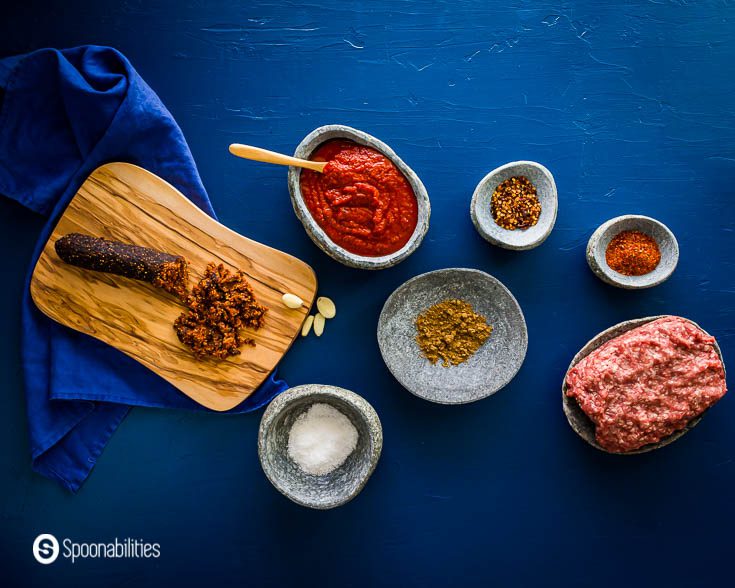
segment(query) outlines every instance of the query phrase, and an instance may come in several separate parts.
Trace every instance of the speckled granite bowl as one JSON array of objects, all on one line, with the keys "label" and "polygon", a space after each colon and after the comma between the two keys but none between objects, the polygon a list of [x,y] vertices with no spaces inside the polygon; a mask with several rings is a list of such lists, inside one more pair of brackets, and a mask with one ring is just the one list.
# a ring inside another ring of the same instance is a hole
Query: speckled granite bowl
[{"label": "speckled granite bowl", "polygon": [[[471,402],[492,395],[510,382],[522,365],[527,349],[528,340],[526,324],[521,308],[509,290],[497,279],[479,270],[456,268],[429,272],[410,279],[391,294],[383,307],[378,324],[377,337],[382,356],[389,370],[404,387],[419,397],[442,404],[458,404]],[[416,333],[415,321],[418,315],[432,305],[450,298],[460,298],[471,304],[475,311],[485,316],[493,331],[487,342],[466,362],[457,366],[443,367],[440,362],[433,365],[422,356],[415,339]]]},{"label": "speckled granite bowl", "polygon": [[[381,454],[383,442],[382,428],[378,415],[370,404],[360,396],[348,390],[333,386],[312,384],[294,387],[276,397],[270,404],[263,415],[259,429],[258,446],[260,461],[266,476],[279,492],[300,505],[316,509],[329,509],[345,504],[359,494],[374,470]],[[316,476],[304,473],[288,456],[288,440],[291,427],[297,418],[314,403],[323,403],[331,405],[347,416],[358,431],[359,436],[356,448],[343,465],[328,474]]]},{"label": "speckled granite bowl", "polygon": [[[598,334],[592,339],[574,356],[564,377],[562,388],[562,404],[564,412],[571,427],[580,437],[598,450],[608,453],[612,453],[603,448],[595,441],[595,426],[592,420],[584,413],[576,400],[566,395],[567,388],[566,379],[569,370],[590,353],[608,341],[638,327],[667,315],[659,315],[625,321],[615,325]],[[647,445],[637,450],[623,453],[613,453],[617,455],[630,455],[649,452],[667,445],[680,438],[700,422],[705,413],[689,422],[685,428],[656,443]],[[724,366],[724,360],[719,346],[715,340],[715,349]],[[696,326],[701,329],[695,322],[689,321]]]},{"label": "speckled granite bowl", "polygon": [[[506,164],[493,170],[480,181],[474,192],[470,208],[470,212],[473,223],[481,236],[491,243],[507,249],[516,250],[527,250],[538,246],[548,237],[554,226],[557,217],[558,201],[556,184],[550,171],[542,165],[531,161],[518,161]],[[505,180],[517,176],[525,176],[536,188],[541,207],[541,213],[537,224],[527,229],[508,230],[501,227],[494,220],[491,211],[491,197],[496,187]]]},{"label": "speckled granite bowl", "polygon": [[[662,223],[652,218],[638,215],[625,215],[611,219],[604,223],[593,233],[588,242],[586,253],[588,265],[595,275],[605,282],[614,286],[629,289],[638,289],[649,288],[660,284],[669,278],[677,266],[679,254],[678,242],[672,232]],[[650,273],[640,276],[626,276],[611,269],[607,264],[605,256],[606,250],[611,240],[621,232],[627,230],[633,230],[643,232],[656,240],[661,253],[661,259],[659,265]]]},{"label": "speckled granite bowl", "polygon": [[348,266],[363,269],[382,269],[394,266],[404,260],[418,248],[428,230],[430,214],[430,203],[427,191],[416,173],[398,157],[388,145],[368,134],[344,125],[326,125],[316,129],[304,138],[295,150],[294,157],[308,159],[319,146],[332,139],[347,139],[374,148],[390,159],[405,176],[412,188],[418,202],[418,222],[413,234],[405,246],[393,254],[377,257],[360,256],[352,253],[333,242],[316,222],[309,211],[303,199],[300,183],[301,169],[290,166],[288,174],[288,184],[294,211],[312,240],[317,246],[334,259]]}]

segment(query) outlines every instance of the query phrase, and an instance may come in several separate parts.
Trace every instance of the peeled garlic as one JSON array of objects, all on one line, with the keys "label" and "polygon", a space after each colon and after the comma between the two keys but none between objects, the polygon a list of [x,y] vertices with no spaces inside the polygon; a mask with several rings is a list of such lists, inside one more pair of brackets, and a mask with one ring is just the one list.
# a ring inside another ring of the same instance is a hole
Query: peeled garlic
[{"label": "peeled garlic", "polygon": [[300,308],[303,304],[303,300],[299,297],[291,293],[286,293],[282,295],[282,300],[285,306],[292,309],[296,309]]},{"label": "peeled garlic", "polygon": [[317,313],[314,317],[313,324],[314,332],[317,337],[321,336],[323,332],[325,323],[325,317],[321,313]]},{"label": "peeled garlic", "polygon": [[306,317],[306,318],[302,326],[301,333],[301,337],[306,337],[309,333],[311,329],[314,322],[314,315],[310,315]]},{"label": "peeled garlic", "polygon": [[336,317],[336,308],[334,302],[330,299],[326,297],[319,297],[316,302],[319,313],[326,319],[330,319]]}]

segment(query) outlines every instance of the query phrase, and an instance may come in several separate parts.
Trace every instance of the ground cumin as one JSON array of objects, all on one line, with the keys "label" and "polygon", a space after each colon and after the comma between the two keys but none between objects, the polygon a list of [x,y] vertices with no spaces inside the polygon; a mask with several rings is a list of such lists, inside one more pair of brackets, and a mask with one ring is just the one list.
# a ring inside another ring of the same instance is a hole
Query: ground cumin
[{"label": "ground cumin", "polygon": [[430,307],[416,318],[416,340],[423,355],[434,365],[441,359],[443,366],[458,365],[468,360],[487,340],[491,335],[492,327],[488,325],[485,317],[476,313],[470,304],[461,299],[447,299]]}]

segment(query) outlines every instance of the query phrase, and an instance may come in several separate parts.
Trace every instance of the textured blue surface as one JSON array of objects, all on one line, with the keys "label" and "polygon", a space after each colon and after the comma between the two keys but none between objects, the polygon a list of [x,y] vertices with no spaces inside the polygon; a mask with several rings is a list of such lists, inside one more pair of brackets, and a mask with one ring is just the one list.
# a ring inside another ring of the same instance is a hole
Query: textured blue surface
[{"label": "textured blue surface", "polygon": [[[255,446],[259,416],[196,414],[137,409],[126,419],[78,496],[30,473],[18,355],[18,308],[25,270],[41,221],[15,204],[0,200],[1,295],[0,381],[5,382],[0,411],[0,555],[5,585],[159,585],[176,576],[178,585],[502,585],[725,585],[731,566],[735,512],[735,408],[729,395],[684,440],[653,454],[623,458],[601,454],[585,445],[568,427],[560,408],[560,382],[571,356],[594,334],[619,320],[661,313],[681,313],[716,335],[732,371],[735,367],[735,261],[733,257],[735,154],[734,5],[730,2],[544,2],[347,2],[275,3],[130,0],[126,2],[28,2],[4,9],[0,55],[85,43],[111,44],[123,51],[168,106],[184,130],[220,218],[237,231],[301,257],[316,268],[323,293],[333,296],[341,312],[322,338],[299,342],[284,360],[281,372],[292,384],[322,382],[348,387],[369,399],[384,420],[385,450],[374,476],[357,500],[332,512],[305,511],[278,495],[260,472]],[[365,273],[335,264],[312,245],[289,208],[284,169],[232,159],[225,150],[232,140],[289,152],[314,127],[335,121],[360,128],[388,142],[425,181],[435,214],[423,247],[401,266],[378,273]],[[451,266],[478,267],[498,277],[514,292],[526,314],[530,340],[526,362],[513,383],[496,396],[473,405],[448,408],[423,402],[401,389],[381,364],[374,329],[383,300],[404,280],[422,271]],[[515,254],[490,247],[474,232],[467,209],[475,184],[496,165],[519,158],[541,161],[553,171],[559,188],[559,218],[552,236],[537,250]],[[588,271],[583,246],[596,225],[622,213],[645,213],[664,221],[680,239],[681,262],[670,282],[648,292],[624,292],[603,285]],[[30,544],[40,531],[91,542],[129,536],[162,543],[159,560],[58,562],[43,568],[32,559]]]}]

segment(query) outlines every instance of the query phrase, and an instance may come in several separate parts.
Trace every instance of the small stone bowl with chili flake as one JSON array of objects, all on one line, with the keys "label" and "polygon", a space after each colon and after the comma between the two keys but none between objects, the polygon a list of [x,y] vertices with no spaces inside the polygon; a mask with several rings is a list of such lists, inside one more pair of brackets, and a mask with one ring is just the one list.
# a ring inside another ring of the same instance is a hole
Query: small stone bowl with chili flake
[{"label": "small stone bowl with chili flake", "polygon": [[[549,170],[541,164],[530,161],[516,161],[504,165],[493,170],[482,179],[475,189],[470,208],[471,219],[479,234],[487,241],[502,248],[513,250],[526,250],[534,248],[541,244],[550,234],[556,221],[558,205],[557,189],[553,176]],[[503,227],[503,221],[498,222],[493,211],[493,193],[514,177],[527,186],[526,179],[535,190],[537,200],[535,212],[525,221],[528,226],[510,229]]]},{"label": "small stone bowl with chili flake", "polygon": [[[663,223],[650,217],[638,215],[623,215],[609,220],[601,225],[590,237],[586,251],[588,265],[595,275],[607,284],[626,289],[641,289],[648,288],[661,284],[669,278],[677,266],[679,255],[679,248],[675,236]],[[608,262],[608,250],[614,238],[627,234],[631,237],[630,242],[623,251],[631,256],[629,265],[634,271],[638,266],[643,271],[650,266],[652,270],[640,275],[627,275],[612,268]],[[651,251],[651,238],[659,252]],[[660,254],[658,263],[654,262]]]}]

